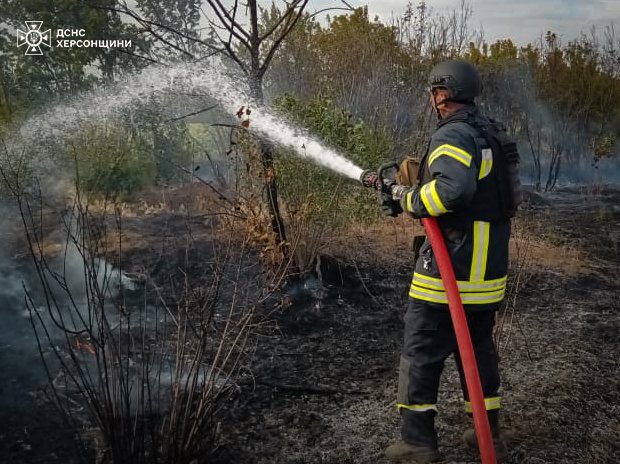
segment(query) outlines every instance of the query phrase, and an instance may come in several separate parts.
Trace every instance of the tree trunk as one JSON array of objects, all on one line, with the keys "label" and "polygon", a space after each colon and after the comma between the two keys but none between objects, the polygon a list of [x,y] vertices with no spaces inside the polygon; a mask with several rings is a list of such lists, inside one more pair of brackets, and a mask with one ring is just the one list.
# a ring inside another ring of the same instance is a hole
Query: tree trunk
[{"label": "tree trunk", "polygon": [[526,115],[526,120],[525,127],[526,135],[530,146],[530,150],[534,166],[535,171],[534,178],[535,190],[540,192],[541,188],[541,166],[540,157],[541,151],[540,132],[539,128],[537,134],[537,146],[535,149],[530,130],[529,124],[529,120]]},{"label": "tree trunk", "polygon": [[[272,230],[277,240],[277,244],[285,257],[288,253],[286,245],[286,235],[285,226],[280,213],[278,194],[278,190],[275,167],[273,160],[273,151],[271,145],[262,139],[259,144],[260,154],[263,170],[263,174],[266,197],[271,223]],[[253,69],[253,75],[250,80],[250,88],[254,99],[259,105],[263,105],[262,76],[259,71],[255,73]]]},{"label": "tree trunk", "polygon": [[[272,229],[277,241],[279,247],[285,257],[287,256],[286,238],[285,227],[280,213],[276,175],[273,159],[273,153],[270,145],[266,141],[260,140],[260,153],[263,170],[265,188]],[[263,84],[264,69],[260,65],[260,50],[261,40],[259,36],[258,15],[258,9],[257,0],[249,0],[248,5],[250,12],[250,39],[249,37],[251,63],[250,88],[252,96],[258,105],[264,105]]]},{"label": "tree trunk", "polygon": [[5,81],[3,71],[0,66],[0,122],[3,118],[7,121],[11,120],[12,109],[11,109],[9,96],[8,87]]},{"label": "tree trunk", "polygon": [[555,187],[557,180],[559,174],[560,162],[562,155],[562,148],[556,145],[557,146],[552,147],[552,155],[550,163],[546,182],[545,187],[545,192],[551,192]]}]

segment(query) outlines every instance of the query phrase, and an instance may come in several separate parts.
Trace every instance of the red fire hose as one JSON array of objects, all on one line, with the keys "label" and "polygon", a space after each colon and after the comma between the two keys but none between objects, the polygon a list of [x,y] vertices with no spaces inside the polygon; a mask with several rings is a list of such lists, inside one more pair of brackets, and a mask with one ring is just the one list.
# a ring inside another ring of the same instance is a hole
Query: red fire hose
[{"label": "red fire hose", "polygon": [[436,219],[432,218],[423,218],[422,222],[431,245],[433,252],[437,259],[438,266],[447,296],[450,311],[464,372],[473,414],[474,426],[478,442],[482,464],[496,464],[496,457],[476,360],[464,310],[452,264],[442,235]]}]

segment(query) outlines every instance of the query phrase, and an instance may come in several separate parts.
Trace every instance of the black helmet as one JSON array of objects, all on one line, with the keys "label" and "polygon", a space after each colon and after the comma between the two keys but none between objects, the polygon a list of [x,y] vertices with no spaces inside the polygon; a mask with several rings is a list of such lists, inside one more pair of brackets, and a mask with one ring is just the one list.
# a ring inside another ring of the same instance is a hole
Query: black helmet
[{"label": "black helmet", "polygon": [[429,77],[431,89],[440,88],[445,88],[451,92],[449,100],[467,103],[472,102],[476,97],[480,95],[482,88],[481,78],[476,68],[470,62],[459,60],[448,60],[438,64],[432,69]]}]

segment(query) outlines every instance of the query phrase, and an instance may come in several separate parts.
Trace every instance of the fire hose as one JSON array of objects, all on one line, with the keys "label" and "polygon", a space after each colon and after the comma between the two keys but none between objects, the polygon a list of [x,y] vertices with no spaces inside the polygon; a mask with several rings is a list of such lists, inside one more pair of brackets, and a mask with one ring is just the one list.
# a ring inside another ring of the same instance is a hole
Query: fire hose
[{"label": "fire hose", "polygon": [[[468,392],[472,408],[474,427],[476,433],[482,464],[496,464],[496,456],[480,379],[479,373],[464,309],[458,288],[454,271],[439,225],[435,218],[423,218],[422,223],[435,256],[447,296],[449,308],[464,372]],[[383,194],[391,195],[394,200],[399,200],[409,187],[397,184],[395,180],[385,177],[385,172],[394,168],[398,170],[399,166],[393,162],[380,167],[376,173],[372,171],[363,171],[360,180],[364,186],[378,190]]]}]

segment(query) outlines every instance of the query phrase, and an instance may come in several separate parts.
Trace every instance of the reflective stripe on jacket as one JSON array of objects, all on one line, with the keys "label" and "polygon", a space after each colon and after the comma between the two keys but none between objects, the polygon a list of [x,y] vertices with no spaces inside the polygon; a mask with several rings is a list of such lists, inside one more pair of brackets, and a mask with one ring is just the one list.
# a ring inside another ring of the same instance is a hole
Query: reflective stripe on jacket
[{"label": "reflective stripe on jacket", "polygon": [[[508,243],[510,235],[510,220],[488,222],[476,217],[476,207],[472,200],[493,204],[497,189],[491,181],[485,180],[493,171],[493,154],[487,143],[474,127],[463,120],[462,115],[457,114],[452,117],[442,121],[432,137],[422,164],[419,189],[409,192],[405,200],[406,209],[416,217],[437,217],[451,258],[462,300],[467,310],[485,309],[502,301],[505,294],[508,263]],[[426,239],[420,251],[409,293],[411,298],[442,305],[447,305],[447,298],[430,245]],[[477,111],[468,106],[467,111]]]}]

